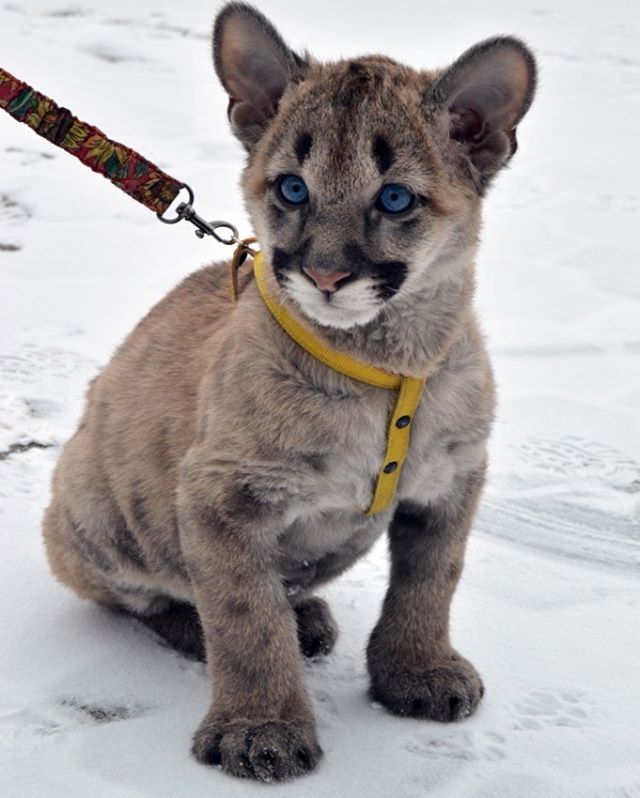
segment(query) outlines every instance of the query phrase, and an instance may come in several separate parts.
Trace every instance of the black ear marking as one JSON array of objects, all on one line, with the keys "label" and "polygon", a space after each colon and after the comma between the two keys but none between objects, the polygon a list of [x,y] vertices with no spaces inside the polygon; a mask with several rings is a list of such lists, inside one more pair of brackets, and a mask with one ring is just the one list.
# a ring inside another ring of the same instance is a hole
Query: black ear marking
[{"label": "black ear marking", "polygon": [[256,144],[277,112],[279,102],[288,84],[303,79],[306,69],[306,62],[286,45],[273,25],[251,5],[241,2],[232,2],[225,5],[216,18],[213,34],[213,55],[216,72],[230,98],[228,114],[235,134],[249,151]]},{"label": "black ear marking", "polygon": [[516,128],[532,104],[537,80],[537,70],[533,54],[519,39],[512,37],[497,37],[480,43],[469,49],[428,88],[425,97],[425,108],[438,119],[445,135],[458,144],[472,166],[478,189],[482,191],[491,179],[508,161],[517,149]]}]

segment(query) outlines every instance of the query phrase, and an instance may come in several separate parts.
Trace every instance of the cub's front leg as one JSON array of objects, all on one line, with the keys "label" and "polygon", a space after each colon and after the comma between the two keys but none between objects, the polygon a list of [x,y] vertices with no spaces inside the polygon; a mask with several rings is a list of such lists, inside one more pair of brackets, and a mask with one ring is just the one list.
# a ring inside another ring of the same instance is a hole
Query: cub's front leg
[{"label": "cub's front leg", "polygon": [[457,720],[472,714],[485,691],[476,669],[452,648],[449,636],[449,612],[451,600],[461,573],[467,536],[484,479],[484,468],[457,480],[456,488],[448,500],[426,505],[401,501],[390,526],[391,581],[383,606],[382,614],[370,638],[367,655],[371,684],[371,696],[393,713],[442,721]]},{"label": "cub's front leg", "polygon": [[321,756],[311,704],[304,687],[295,612],[288,603],[275,563],[277,531],[281,529],[286,502],[282,491],[251,483],[251,470],[207,460],[192,451],[182,466],[178,498],[181,541],[194,590],[197,608],[204,631],[207,663],[213,686],[213,704],[194,736],[193,753],[204,764],[220,765],[230,774],[269,782],[301,775],[313,769]]}]

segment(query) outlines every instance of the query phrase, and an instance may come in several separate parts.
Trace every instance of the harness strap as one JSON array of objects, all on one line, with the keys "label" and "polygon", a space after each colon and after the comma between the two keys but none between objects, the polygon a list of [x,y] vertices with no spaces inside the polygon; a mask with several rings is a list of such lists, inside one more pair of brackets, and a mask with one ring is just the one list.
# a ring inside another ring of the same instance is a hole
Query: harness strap
[{"label": "harness strap", "polygon": [[302,348],[325,365],[353,379],[380,388],[398,391],[398,397],[389,421],[385,457],[383,465],[377,476],[375,488],[370,506],[365,511],[365,515],[372,515],[386,510],[394,500],[403,466],[409,447],[411,426],[425,388],[426,378],[417,378],[393,374],[332,349],[303,325],[283,306],[270,295],[266,284],[264,256],[259,252],[254,255],[253,266],[257,285],[262,298],[270,313],[287,334]]},{"label": "harness strap", "polygon": [[77,118],[67,109],[59,106],[52,100],[0,68],[0,108],[6,111],[18,121],[25,123],[39,135],[68,152],[94,171],[101,174],[134,199],[159,214],[163,214],[176,198],[184,184],[174,179],[135,151],[124,145],[110,139],[99,129]]},{"label": "harness strap", "polygon": [[389,507],[395,498],[402,470],[409,448],[412,423],[421,400],[427,380],[423,378],[402,377],[397,400],[389,422],[384,464],[377,477],[376,484],[371,504],[365,514],[372,515],[381,512]]}]

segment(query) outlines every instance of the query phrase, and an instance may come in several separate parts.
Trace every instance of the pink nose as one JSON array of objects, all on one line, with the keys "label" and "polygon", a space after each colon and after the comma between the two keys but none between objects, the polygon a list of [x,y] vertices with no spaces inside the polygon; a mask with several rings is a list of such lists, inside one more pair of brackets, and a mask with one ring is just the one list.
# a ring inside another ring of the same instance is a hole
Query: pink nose
[{"label": "pink nose", "polygon": [[327,274],[319,272],[309,267],[303,267],[305,272],[316,284],[319,289],[323,291],[335,292],[337,289],[337,284],[346,277],[350,276],[351,272],[341,271],[337,271]]}]

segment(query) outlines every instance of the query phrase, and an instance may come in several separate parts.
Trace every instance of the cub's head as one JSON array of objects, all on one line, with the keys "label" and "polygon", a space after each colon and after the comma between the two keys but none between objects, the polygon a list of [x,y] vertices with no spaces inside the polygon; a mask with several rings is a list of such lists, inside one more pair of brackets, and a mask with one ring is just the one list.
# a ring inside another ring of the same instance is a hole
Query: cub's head
[{"label": "cub's head", "polygon": [[324,65],[290,50],[270,22],[248,4],[232,2],[218,14],[214,31],[214,60],[217,73],[230,98],[229,115],[233,130],[250,154],[243,178],[246,204],[265,256],[281,287],[306,315],[323,326],[346,329],[371,322],[383,309],[418,291],[435,291],[442,281],[461,280],[478,239],[481,199],[493,177],[507,163],[517,148],[516,128],[532,102],[536,79],[534,56],[519,40],[503,36],[473,46],[448,69],[430,72],[413,70],[382,56],[363,57]]}]

